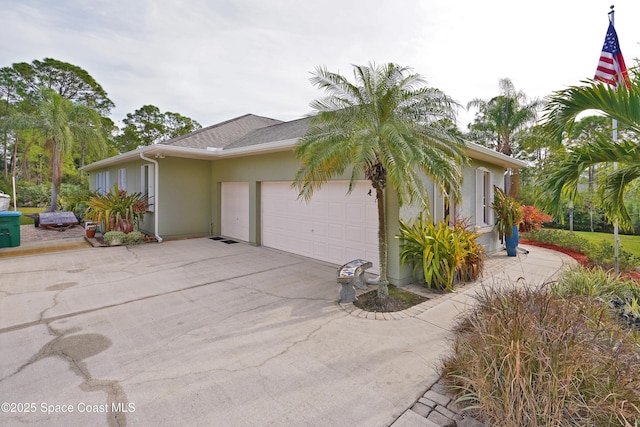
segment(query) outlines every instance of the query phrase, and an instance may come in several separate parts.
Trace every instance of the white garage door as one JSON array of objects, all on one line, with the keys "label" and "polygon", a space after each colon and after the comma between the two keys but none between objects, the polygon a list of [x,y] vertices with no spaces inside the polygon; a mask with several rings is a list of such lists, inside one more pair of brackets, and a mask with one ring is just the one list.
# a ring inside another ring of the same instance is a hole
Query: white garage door
[{"label": "white garage door", "polygon": [[221,235],[245,241],[249,241],[249,185],[245,182],[225,182],[221,184]]},{"label": "white garage door", "polygon": [[315,192],[309,203],[297,200],[297,191],[291,188],[291,182],[263,182],[261,187],[262,245],[337,264],[343,264],[353,259],[362,258],[373,262],[374,267],[368,271],[377,272],[379,271],[378,240],[377,233],[378,227],[376,197],[368,181],[359,181],[351,194],[347,197],[348,181],[324,183],[320,190]]}]

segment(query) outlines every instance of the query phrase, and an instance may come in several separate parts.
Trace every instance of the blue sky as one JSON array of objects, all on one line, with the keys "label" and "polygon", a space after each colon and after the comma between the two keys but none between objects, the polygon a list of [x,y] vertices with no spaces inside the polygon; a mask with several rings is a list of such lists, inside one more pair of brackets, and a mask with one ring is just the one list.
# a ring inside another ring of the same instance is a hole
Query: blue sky
[{"label": "blue sky", "polygon": [[[102,85],[116,105],[111,117],[117,121],[146,103],[191,117],[206,126],[250,112],[287,121],[310,113],[309,102],[322,94],[309,83],[310,72],[318,65],[351,76],[351,64],[394,62],[411,67],[425,78],[430,86],[439,88],[463,105],[474,98],[487,99],[498,94],[498,80],[506,77],[530,97],[542,97],[593,76],[606,31],[610,1],[586,0],[521,2],[490,0],[483,1],[417,0],[325,0],[318,2],[291,0],[54,0],[0,0],[0,39],[0,66],[51,57],[83,67]],[[621,0],[616,3],[615,23],[625,60],[630,68],[640,56],[639,0]],[[462,129],[473,117],[473,113],[460,109],[459,119]]]}]

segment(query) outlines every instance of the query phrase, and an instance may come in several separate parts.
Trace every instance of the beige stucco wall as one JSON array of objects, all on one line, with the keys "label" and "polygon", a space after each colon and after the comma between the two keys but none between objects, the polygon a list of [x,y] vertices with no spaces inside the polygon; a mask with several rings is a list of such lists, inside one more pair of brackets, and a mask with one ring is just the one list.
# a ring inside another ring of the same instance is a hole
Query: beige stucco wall
[{"label": "beige stucco wall", "polygon": [[[158,234],[165,239],[209,235],[211,230],[211,161],[167,157],[161,159],[157,159],[159,167],[159,184],[158,211],[159,227]],[[92,189],[96,188],[96,177],[98,172],[109,171],[110,189],[118,180],[118,169],[126,168],[127,192],[143,192],[141,185],[141,165],[149,163],[140,160],[92,172],[90,176],[90,184]],[[155,228],[155,215],[147,212],[141,226],[141,231],[153,236]]]},{"label": "beige stucco wall", "polygon": [[212,205],[211,200],[212,194],[210,177],[212,165],[211,161],[169,157],[158,159],[160,169],[159,190],[159,223],[160,235],[164,238],[169,238],[204,236],[210,235],[212,225]]}]

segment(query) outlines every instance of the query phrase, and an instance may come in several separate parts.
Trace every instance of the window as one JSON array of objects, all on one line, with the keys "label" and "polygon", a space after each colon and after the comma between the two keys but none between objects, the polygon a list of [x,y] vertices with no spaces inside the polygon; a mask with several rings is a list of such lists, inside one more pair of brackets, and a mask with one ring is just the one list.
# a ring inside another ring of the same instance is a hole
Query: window
[{"label": "window", "polygon": [[492,202],[493,185],[491,172],[482,166],[476,170],[476,226],[480,227],[493,225],[493,218],[491,206]]},{"label": "window", "polygon": [[490,224],[490,211],[491,207],[490,192],[491,189],[490,184],[490,174],[488,171],[484,171],[483,174],[483,222],[486,224]]},{"label": "window", "polygon": [[110,188],[110,174],[108,170],[103,172],[98,172],[95,177],[96,181],[95,182],[96,187],[95,188],[96,192],[100,194],[105,194],[109,192]]},{"label": "window", "polygon": [[126,191],[127,189],[127,178],[126,169],[122,168],[118,170],[118,186],[119,190],[123,190]]},{"label": "window", "polygon": [[[449,224],[452,225],[459,219],[458,216],[459,215],[458,206],[454,199],[447,195],[443,195],[443,218],[446,219],[448,218]],[[451,189],[447,183],[445,190],[449,193]]]},{"label": "window", "polygon": [[154,212],[155,194],[155,170],[153,164],[146,164],[141,167],[141,186],[140,193],[147,197],[148,203],[148,212]]}]

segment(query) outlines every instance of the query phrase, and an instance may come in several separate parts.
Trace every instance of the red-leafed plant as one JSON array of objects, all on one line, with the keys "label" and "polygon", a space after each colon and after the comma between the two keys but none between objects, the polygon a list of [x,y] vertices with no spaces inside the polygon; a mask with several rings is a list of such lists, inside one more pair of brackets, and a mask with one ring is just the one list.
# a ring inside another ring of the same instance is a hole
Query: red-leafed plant
[{"label": "red-leafed plant", "polygon": [[549,222],[553,219],[551,216],[541,211],[534,206],[524,205],[522,207],[524,215],[523,221],[520,225],[520,231],[527,232],[541,229],[544,222]]}]

